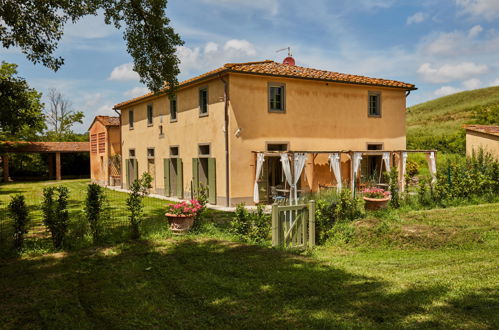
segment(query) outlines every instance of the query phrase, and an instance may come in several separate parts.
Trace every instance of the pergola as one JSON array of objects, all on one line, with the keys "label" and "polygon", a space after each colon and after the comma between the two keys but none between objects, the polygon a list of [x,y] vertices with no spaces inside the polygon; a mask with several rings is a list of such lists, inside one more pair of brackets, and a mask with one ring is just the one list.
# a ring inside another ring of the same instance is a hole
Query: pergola
[{"label": "pergola", "polygon": [[44,153],[49,154],[48,162],[49,178],[50,179],[54,178],[54,161],[55,163],[55,180],[61,180],[61,153],[90,153],[90,147],[89,142],[37,142],[15,141],[4,141],[0,143],[0,153],[2,157],[3,169],[3,176],[4,182],[9,181],[9,158],[8,153]]},{"label": "pergola", "polygon": [[300,179],[309,155],[312,155],[312,171],[314,171],[315,163],[315,158],[320,154],[327,154],[331,171],[337,183],[337,189],[341,191],[343,180],[341,174],[341,155],[347,155],[350,162],[349,171],[349,182],[352,193],[355,193],[357,179],[361,173],[360,163],[364,155],[371,155],[382,156],[382,165],[386,171],[390,171],[391,166],[396,166],[399,170],[398,182],[400,191],[404,191],[405,187],[405,178],[407,157],[409,153],[425,153],[433,182],[436,177],[436,150],[337,150],[317,151],[311,150],[301,151],[297,150],[295,151],[254,151],[256,167],[254,192],[254,202],[259,203],[258,180],[262,172],[262,165],[266,157],[281,157],[281,161],[286,182],[290,187],[290,203],[297,200],[297,184]]}]

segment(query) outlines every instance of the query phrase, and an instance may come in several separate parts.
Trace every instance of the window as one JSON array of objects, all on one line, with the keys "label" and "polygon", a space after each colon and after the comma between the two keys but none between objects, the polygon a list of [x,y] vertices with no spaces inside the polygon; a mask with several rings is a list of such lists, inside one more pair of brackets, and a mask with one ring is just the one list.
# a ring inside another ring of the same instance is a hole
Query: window
[{"label": "window", "polygon": [[368,95],[368,115],[374,117],[380,117],[381,115],[381,102],[380,104],[381,93],[377,92],[369,92]]},{"label": "window", "polygon": [[269,112],[285,112],[285,88],[284,84],[282,84],[270,83],[268,88],[269,108]]},{"label": "window", "polygon": [[102,133],[98,133],[98,147],[99,153],[103,153],[105,152],[105,148],[106,142],[105,132],[100,132]]},{"label": "window", "polygon": [[150,159],[155,157],[155,149],[153,148],[148,148],[147,151],[147,158]]},{"label": "window", "polygon": [[208,144],[200,144],[199,147],[199,156],[210,156],[210,145]]},{"label": "window", "polygon": [[91,152],[93,153],[97,153],[97,134],[92,134],[90,140],[91,148]]},{"label": "window", "polygon": [[170,147],[170,156],[173,157],[178,157],[179,155],[179,147],[177,146],[174,146]]},{"label": "window", "polygon": [[135,158],[136,154],[135,156],[135,149],[129,149],[129,157],[131,158]]},{"label": "window", "polygon": [[163,125],[160,125],[159,128],[159,135],[162,136],[164,135],[163,130]]},{"label": "window", "polygon": [[133,110],[129,110],[128,112],[129,118],[129,129],[133,129],[134,127],[134,112]]},{"label": "window", "polygon": [[286,143],[276,144],[278,143],[274,143],[270,144],[271,143],[267,144],[267,151],[287,151],[288,149],[288,144]]},{"label": "window", "polygon": [[203,88],[199,90],[199,99],[200,115],[207,115],[208,113],[208,90],[207,88]]},{"label": "window", "polygon": [[383,144],[369,144],[368,142],[367,146],[367,150],[383,150]]},{"label": "window", "polygon": [[170,121],[177,121],[177,101],[175,97],[170,100]]},{"label": "window", "polygon": [[148,104],[147,107],[147,124],[148,126],[152,126],[153,124],[153,106],[152,104]]}]

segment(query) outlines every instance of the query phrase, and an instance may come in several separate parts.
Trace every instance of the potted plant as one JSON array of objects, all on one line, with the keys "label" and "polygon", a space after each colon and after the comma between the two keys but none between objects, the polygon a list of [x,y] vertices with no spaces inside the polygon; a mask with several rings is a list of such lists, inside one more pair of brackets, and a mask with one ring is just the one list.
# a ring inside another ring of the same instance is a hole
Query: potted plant
[{"label": "potted plant", "polygon": [[381,188],[374,187],[370,187],[362,190],[363,198],[365,202],[365,210],[376,210],[386,208],[391,198],[390,191],[385,190]]},{"label": "potted plant", "polygon": [[202,208],[202,206],[199,201],[195,200],[188,201],[183,201],[179,203],[173,204],[167,206],[167,211],[165,215],[167,217],[170,224],[170,228],[174,233],[178,234],[182,234],[186,232],[193,226],[194,220],[197,214]]}]

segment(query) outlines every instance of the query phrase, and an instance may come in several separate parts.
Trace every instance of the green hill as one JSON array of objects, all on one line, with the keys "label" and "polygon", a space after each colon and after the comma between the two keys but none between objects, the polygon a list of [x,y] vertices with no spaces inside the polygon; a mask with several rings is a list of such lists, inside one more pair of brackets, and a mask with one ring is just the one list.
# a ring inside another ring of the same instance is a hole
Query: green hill
[{"label": "green hill", "polygon": [[407,108],[407,143],[409,149],[437,149],[444,152],[451,153],[459,153],[464,154],[465,148],[465,134],[462,128],[463,124],[471,123],[499,125],[499,86],[462,92],[446,96]]}]

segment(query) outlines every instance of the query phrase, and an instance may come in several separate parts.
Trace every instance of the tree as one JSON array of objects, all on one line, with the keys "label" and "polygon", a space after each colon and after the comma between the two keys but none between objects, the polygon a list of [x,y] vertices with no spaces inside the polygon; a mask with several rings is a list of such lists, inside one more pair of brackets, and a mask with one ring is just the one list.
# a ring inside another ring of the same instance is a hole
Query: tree
[{"label": "tree", "polygon": [[44,105],[41,101],[41,94],[34,89],[29,87],[28,83],[22,78],[17,76],[17,65],[4,62],[2,62],[0,68],[0,139],[7,139],[18,138],[19,136],[32,135],[43,130],[45,126],[44,123],[44,118],[42,110]]},{"label": "tree", "polygon": [[52,140],[60,140],[73,133],[71,129],[72,125],[76,123],[81,123],[84,116],[83,112],[72,110],[72,105],[71,101],[67,99],[59,92],[55,89],[50,89],[48,95],[49,103],[49,107],[46,113],[47,126],[49,127],[48,137]]},{"label": "tree", "polygon": [[183,44],[181,38],[169,25],[170,21],[165,15],[167,0],[84,0],[78,1],[56,0],[47,1],[33,0],[14,1],[10,0],[0,0],[0,40],[5,48],[18,46],[29,60],[35,63],[40,63],[56,72],[64,63],[64,59],[60,57],[54,57],[54,53],[63,34],[65,25],[68,21],[75,22],[87,15],[96,15],[102,10],[106,24],[113,25],[118,29],[124,27],[123,35],[127,45],[127,50],[133,58],[135,71],[139,74],[141,82],[145,83],[151,90],[156,91],[160,90],[166,81],[170,86],[177,86],[178,65],[179,61],[175,53],[176,47]]}]

